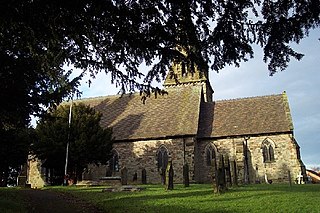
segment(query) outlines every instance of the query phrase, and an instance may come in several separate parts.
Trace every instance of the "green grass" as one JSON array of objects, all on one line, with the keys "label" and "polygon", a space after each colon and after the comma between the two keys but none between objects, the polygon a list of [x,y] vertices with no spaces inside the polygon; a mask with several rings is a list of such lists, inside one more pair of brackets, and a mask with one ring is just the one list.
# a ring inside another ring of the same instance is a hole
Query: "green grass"
[{"label": "green grass", "polygon": [[99,187],[78,188],[76,187],[56,187],[47,189],[73,194],[73,195],[89,201],[107,212],[172,212],[176,213],[185,212],[271,212],[320,212],[320,185],[294,185],[290,188],[289,185],[275,185],[277,184],[267,185],[263,184],[259,185],[250,185],[232,188],[220,195],[213,194],[212,186],[207,184],[201,185],[194,184],[187,188],[180,185],[175,185],[174,191],[165,191],[163,186],[155,185],[148,185],[146,190],[139,192],[102,192],[103,188]]},{"label": "green grass", "polygon": [[27,212],[27,209],[23,200],[23,198],[19,192],[20,188],[8,188],[0,187],[0,212],[3,213],[15,213],[19,212],[20,213]]}]

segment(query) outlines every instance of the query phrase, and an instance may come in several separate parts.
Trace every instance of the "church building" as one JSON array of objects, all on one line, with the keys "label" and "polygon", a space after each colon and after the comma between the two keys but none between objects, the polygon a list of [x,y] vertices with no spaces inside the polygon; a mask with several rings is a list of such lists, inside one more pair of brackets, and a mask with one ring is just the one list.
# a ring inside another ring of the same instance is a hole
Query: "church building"
[{"label": "church building", "polygon": [[[113,149],[113,155],[108,165],[96,167],[90,165],[88,170],[93,181],[105,176],[120,176],[121,168],[126,168],[129,182],[133,180],[140,184],[142,180],[142,173],[144,169],[147,183],[161,183],[168,161],[172,161],[174,172],[174,182],[183,183],[183,166],[188,163],[190,181],[196,183],[210,183],[212,178],[212,165],[213,159],[218,160],[221,155],[226,156],[234,172],[237,183],[254,183],[269,180],[276,182],[288,182],[290,176],[293,181],[299,174],[305,174],[305,167],[300,158],[299,146],[294,136],[293,125],[286,93],[265,96],[244,98],[229,100],[213,100],[213,90],[208,79],[208,70],[201,70],[196,66],[191,69],[189,65],[182,63],[174,63],[163,84],[167,94],[149,97],[143,102],[140,93],[91,98],[78,100],[82,103],[90,105],[103,114],[101,122],[101,127],[112,127],[114,140]],[[32,177],[29,181],[32,185]]]}]

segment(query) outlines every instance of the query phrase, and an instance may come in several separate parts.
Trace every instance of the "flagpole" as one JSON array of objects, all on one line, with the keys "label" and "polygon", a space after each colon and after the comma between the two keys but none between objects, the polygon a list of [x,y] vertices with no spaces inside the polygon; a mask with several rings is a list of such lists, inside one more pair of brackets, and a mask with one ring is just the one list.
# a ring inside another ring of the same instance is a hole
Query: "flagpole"
[{"label": "flagpole", "polygon": [[73,95],[71,99],[71,104],[69,108],[69,112],[68,127],[68,134],[66,150],[65,166],[64,171],[64,185],[67,186],[67,174],[68,160],[69,152],[70,136],[70,130],[72,114],[73,97]]}]

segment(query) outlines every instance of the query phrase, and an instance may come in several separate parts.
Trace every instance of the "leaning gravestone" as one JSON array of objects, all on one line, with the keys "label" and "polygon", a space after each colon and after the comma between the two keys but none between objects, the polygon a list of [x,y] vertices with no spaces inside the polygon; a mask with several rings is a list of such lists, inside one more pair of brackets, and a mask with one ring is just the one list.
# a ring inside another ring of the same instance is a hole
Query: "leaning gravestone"
[{"label": "leaning gravestone", "polygon": [[146,169],[142,169],[142,173],[141,171],[142,175],[141,176],[142,184],[147,184],[147,180]]},{"label": "leaning gravestone", "polygon": [[189,187],[189,167],[187,163],[186,162],[183,166],[183,183],[185,187]]},{"label": "leaning gravestone", "polygon": [[166,180],[165,179],[165,184],[166,190],[173,190],[173,177],[174,173],[171,159],[168,163],[165,174]]},{"label": "leaning gravestone", "polygon": [[127,185],[127,180],[128,180],[127,176],[128,178],[127,172],[127,168],[125,167],[123,167],[120,172],[121,174],[121,184],[123,185]]}]

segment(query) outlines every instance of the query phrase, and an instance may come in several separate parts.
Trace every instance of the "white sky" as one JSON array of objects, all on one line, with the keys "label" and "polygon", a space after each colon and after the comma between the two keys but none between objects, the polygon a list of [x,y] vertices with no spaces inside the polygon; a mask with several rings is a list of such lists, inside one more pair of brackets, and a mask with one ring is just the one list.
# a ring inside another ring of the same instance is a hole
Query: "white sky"
[{"label": "white sky", "polygon": [[[291,114],[293,119],[295,136],[301,148],[301,153],[302,159],[308,168],[315,166],[320,166],[320,102],[319,93],[320,75],[319,71],[320,63],[320,56],[319,52],[320,46],[320,30],[316,30],[311,32],[309,37],[305,39],[298,45],[294,45],[296,51],[306,54],[300,62],[292,59],[287,69],[270,77],[267,69],[267,65],[262,62],[262,51],[259,49],[255,51],[255,58],[241,64],[240,68],[230,67],[224,69],[217,73],[210,71],[210,78],[211,84],[215,92],[214,95],[214,100],[239,98],[264,95],[279,94],[286,90],[291,110]],[[83,83],[80,88],[83,92],[82,98],[99,96],[114,95],[120,90],[110,83],[110,79],[104,73],[100,73],[92,82],[90,89],[87,84]]]}]

